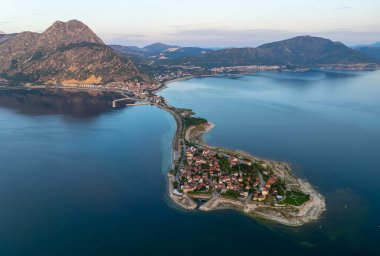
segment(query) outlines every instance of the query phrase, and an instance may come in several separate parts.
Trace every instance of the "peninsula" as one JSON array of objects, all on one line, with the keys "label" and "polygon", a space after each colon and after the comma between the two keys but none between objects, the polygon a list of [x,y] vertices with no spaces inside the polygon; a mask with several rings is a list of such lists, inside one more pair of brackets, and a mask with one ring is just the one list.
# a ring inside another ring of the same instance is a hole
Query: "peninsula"
[{"label": "peninsula", "polygon": [[173,142],[173,157],[172,168],[168,173],[168,193],[171,199],[179,206],[188,210],[197,210],[208,211],[222,209],[234,209],[253,217],[272,221],[291,226],[299,226],[319,219],[321,215],[326,209],[325,198],[319,193],[306,181],[295,177],[291,172],[289,165],[285,163],[261,159],[242,151],[210,146],[205,143],[202,138],[204,134],[215,126],[205,119],[193,117],[194,113],[189,109],[176,108],[168,105],[163,98],[156,106],[166,110],[173,115],[177,123],[177,128]]},{"label": "peninsula", "polygon": [[[267,220],[291,226],[298,226],[318,220],[326,209],[325,198],[306,181],[298,178],[292,174],[291,169],[287,163],[261,159],[243,151],[211,146],[206,144],[202,136],[215,126],[204,118],[194,117],[195,113],[190,109],[177,108],[169,105],[165,98],[156,95],[157,91],[161,89],[171,81],[165,83],[161,85],[146,85],[145,91],[129,92],[131,96],[114,101],[120,104],[123,100],[136,101],[142,103],[154,105],[170,113],[175,119],[177,127],[172,144],[173,151],[171,168],[168,172],[168,195],[177,206],[189,210],[197,210],[208,211],[222,209],[233,209],[253,217]],[[120,87],[121,91],[129,87]],[[110,89],[108,86],[102,89]]]}]

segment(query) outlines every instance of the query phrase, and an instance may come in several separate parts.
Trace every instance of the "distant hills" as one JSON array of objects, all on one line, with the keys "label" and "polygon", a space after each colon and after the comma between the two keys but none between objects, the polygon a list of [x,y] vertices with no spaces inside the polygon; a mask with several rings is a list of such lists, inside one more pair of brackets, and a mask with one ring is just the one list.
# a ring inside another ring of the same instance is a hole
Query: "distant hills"
[{"label": "distant hills", "polygon": [[43,33],[24,32],[10,36],[0,42],[0,76],[6,79],[14,81],[51,83],[58,84],[76,84],[99,83],[118,81],[123,81],[134,78],[143,79],[144,75],[139,72],[132,61],[124,59],[120,56],[111,48],[105,45],[100,38],[81,22],[76,20],[65,22],[57,21]]},{"label": "distant hills", "polygon": [[359,52],[380,63],[380,47],[364,47],[356,49]]},{"label": "distant hills", "polygon": [[178,48],[177,46],[173,46],[160,43],[156,43],[149,45],[142,48],[143,50],[149,53],[155,54],[163,52],[171,48]]},{"label": "distant hills", "polygon": [[152,59],[175,59],[187,57],[191,57],[198,56],[205,53],[213,51],[214,50],[204,48],[196,47],[183,47],[170,45],[159,43],[155,43],[141,48],[135,46],[131,46],[109,45],[114,49],[120,53],[126,56],[137,56],[144,57]]},{"label": "distant hills", "polygon": [[151,59],[162,65],[196,65],[206,68],[210,68],[230,66],[262,65],[279,65],[299,67],[317,67],[320,65],[329,65],[334,64],[347,65],[367,63],[375,63],[379,61],[373,49],[371,53],[361,50],[353,49],[341,43],[318,37],[306,36],[301,36],[262,45],[256,48],[232,48],[216,50],[193,47],[181,47],[162,44],[158,43],[142,48],[134,47],[110,46],[120,53],[129,56],[137,56]]},{"label": "distant hills", "polygon": [[373,44],[367,45],[354,46],[353,49],[375,60],[379,63],[380,63],[380,42],[378,42]]},{"label": "distant hills", "polygon": [[313,67],[324,64],[346,64],[373,63],[375,61],[369,57],[348,47],[341,43],[318,37],[304,36],[300,36],[294,38],[267,44],[254,48],[232,48],[213,51],[203,55],[185,59],[182,61],[209,68],[213,67],[253,65],[284,65],[304,67]]},{"label": "distant hills", "polygon": [[372,44],[364,45],[358,45],[351,47],[354,49],[362,48],[367,47],[375,47],[380,48],[380,41]]}]

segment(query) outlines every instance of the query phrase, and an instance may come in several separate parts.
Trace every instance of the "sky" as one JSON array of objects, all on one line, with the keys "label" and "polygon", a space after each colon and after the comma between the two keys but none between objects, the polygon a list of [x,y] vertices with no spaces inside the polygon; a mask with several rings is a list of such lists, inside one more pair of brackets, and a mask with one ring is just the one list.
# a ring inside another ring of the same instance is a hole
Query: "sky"
[{"label": "sky", "polygon": [[340,41],[348,45],[367,44],[380,41],[380,0],[221,0],[97,0],[67,0],[63,1],[43,0],[0,0],[0,31],[11,33],[26,31],[42,32],[57,20],[66,21],[72,19],[77,19],[85,23],[108,44],[117,44],[142,46],[157,42],[185,46],[216,47],[254,47],[264,43],[280,40],[300,35],[308,35],[325,37],[335,41]]}]

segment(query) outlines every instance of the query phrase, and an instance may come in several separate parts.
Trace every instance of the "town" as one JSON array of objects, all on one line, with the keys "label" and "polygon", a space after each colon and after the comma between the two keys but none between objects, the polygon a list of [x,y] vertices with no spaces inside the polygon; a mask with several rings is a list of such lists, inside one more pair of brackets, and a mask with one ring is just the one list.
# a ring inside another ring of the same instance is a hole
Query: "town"
[{"label": "town", "polygon": [[248,202],[252,200],[260,202],[265,202],[273,205],[278,204],[282,201],[285,190],[285,186],[277,177],[273,176],[272,170],[261,163],[239,158],[228,154],[219,152],[215,149],[205,148],[199,145],[186,146],[186,151],[182,166],[176,174],[176,179],[173,184],[175,189],[174,194],[180,196],[184,193],[198,198],[203,195],[204,197],[221,196]]}]

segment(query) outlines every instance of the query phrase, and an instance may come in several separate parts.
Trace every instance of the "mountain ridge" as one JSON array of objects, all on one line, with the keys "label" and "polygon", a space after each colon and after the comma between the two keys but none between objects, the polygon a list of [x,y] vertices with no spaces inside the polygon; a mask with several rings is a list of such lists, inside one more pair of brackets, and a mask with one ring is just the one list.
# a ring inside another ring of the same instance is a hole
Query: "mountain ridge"
[{"label": "mountain ridge", "polygon": [[183,62],[191,63],[210,68],[214,67],[248,65],[284,65],[310,67],[326,64],[346,64],[369,63],[374,63],[374,60],[348,47],[340,42],[334,42],[326,38],[307,36],[300,36],[262,45],[255,48],[251,47],[241,48],[231,48],[213,51],[197,57],[184,59]]}]

